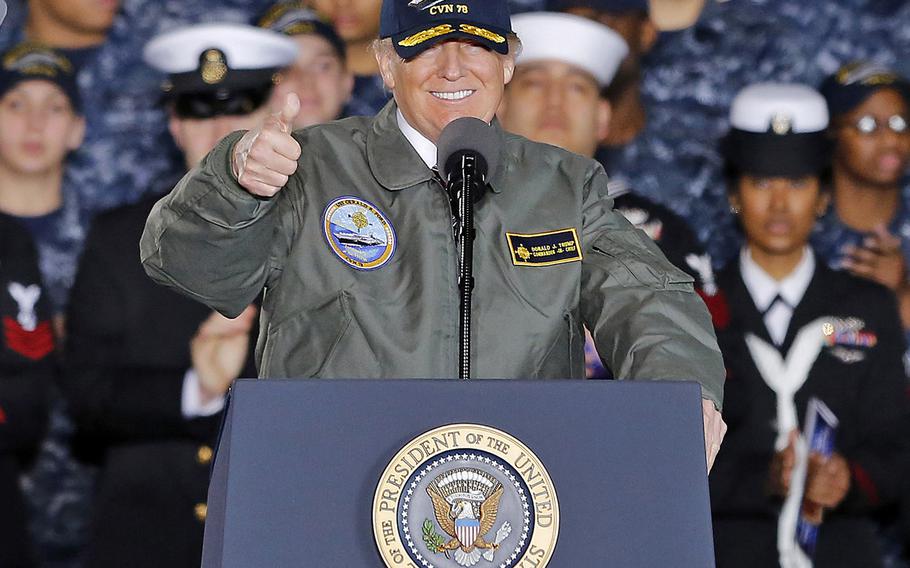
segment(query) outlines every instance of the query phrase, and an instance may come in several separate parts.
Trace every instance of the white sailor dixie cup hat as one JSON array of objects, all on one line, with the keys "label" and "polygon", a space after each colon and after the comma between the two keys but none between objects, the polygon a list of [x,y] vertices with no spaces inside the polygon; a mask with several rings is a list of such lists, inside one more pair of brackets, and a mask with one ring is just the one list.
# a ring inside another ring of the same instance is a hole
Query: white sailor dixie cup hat
[{"label": "white sailor dixie cup hat", "polygon": [[522,43],[522,49],[517,58],[517,64],[548,60],[562,61],[590,73],[601,87],[607,86],[612,80],[619,66],[628,53],[628,46],[619,34],[604,25],[579,16],[555,12],[534,12],[512,16],[512,26]]}]

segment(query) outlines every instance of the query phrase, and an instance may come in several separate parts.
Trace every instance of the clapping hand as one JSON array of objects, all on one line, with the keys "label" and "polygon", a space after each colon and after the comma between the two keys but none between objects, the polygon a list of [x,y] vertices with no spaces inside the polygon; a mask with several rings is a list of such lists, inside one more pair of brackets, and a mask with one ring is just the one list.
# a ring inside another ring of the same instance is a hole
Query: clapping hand
[{"label": "clapping hand", "polygon": [[844,248],[845,258],[842,264],[845,269],[855,275],[873,280],[895,291],[907,285],[906,268],[900,239],[889,232],[886,227],[879,225],[874,230],[872,234],[864,240],[861,246],[848,246]]},{"label": "clapping hand", "polygon": [[251,304],[236,318],[230,319],[214,311],[200,326],[190,344],[192,363],[197,376],[202,393],[203,403],[224,395],[234,380],[238,378],[242,371],[248,355],[250,333],[258,312],[257,308]]}]

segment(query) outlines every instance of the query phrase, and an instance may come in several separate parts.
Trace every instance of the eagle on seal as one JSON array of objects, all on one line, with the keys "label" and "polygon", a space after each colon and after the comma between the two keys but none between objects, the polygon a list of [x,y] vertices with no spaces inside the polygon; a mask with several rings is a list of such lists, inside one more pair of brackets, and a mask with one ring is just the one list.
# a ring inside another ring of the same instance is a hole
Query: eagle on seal
[{"label": "eagle on seal", "polygon": [[440,527],[451,538],[439,549],[449,558],[449,551],[455,551],[455,559],[461,566],[473,566],[481,557],[481,550],[495,551],[500,544],[486,541],[484,537],[492,529],[497,517],[500,502],[504,489],[501,483],[476,470],[469,470],[442,476],[428,486],[426,490],[432,501],[436,520]]}]

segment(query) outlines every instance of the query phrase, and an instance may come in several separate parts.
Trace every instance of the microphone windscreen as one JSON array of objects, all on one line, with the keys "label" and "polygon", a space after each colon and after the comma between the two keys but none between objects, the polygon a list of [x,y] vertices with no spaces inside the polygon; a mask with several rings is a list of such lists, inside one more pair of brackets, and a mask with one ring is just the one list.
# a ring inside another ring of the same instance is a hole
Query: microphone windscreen
[{"label": "microphone windscreen", "polygon": [[482,157],[489,169],[485,172],[477,172],[485,178],[488,172],[495,172],[499,161],[502,144],[502,139],[497,129],[482,120],[471,117],[462,117],[451,122],[444,128],[438,140],[437,147],[437,166],[442,169],[443,180],[448,181],[450,173],[447,169],[449,158],[456,153],[473,152]]}]

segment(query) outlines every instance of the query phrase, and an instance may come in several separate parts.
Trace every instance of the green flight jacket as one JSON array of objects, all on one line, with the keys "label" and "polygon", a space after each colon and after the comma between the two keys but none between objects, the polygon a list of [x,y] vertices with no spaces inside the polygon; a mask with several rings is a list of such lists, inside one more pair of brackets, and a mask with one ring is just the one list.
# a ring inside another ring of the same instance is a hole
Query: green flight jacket
[{"label": "green flight jacket", "polygon": [[[243,133],[230,134],[153,209],[141,240],[141,260],[149,276],[233,318],[264,290],[257,360],[261,377],[390,378],[453,378],[458,376],[459,328],[458,253],[447,192],[399,130],[394,100],[374,118],[351,118],[294,132],[302,150],[297,172],[273,199],[261,199],[246,192],[230,173],[231,150]],[[691,278],[669,263],[649,238],[612,210],[604,169],[595,161],[502,131],[495,126],[502,139],[502,159],[488,181],[491,189],[475,209],[472,376],[479,378],[584,378],[583,324],[591,330],[599,352],[617,379],[696,380],[720,409],[725,371],[706,306],[694,291]],[[341,228],[343,212],[329,205],[345,195],[371,207],[356,227],[387,222],[391,229],[378,239]],[[384,239],[384,265],[368,270],[371,246]]]}]

